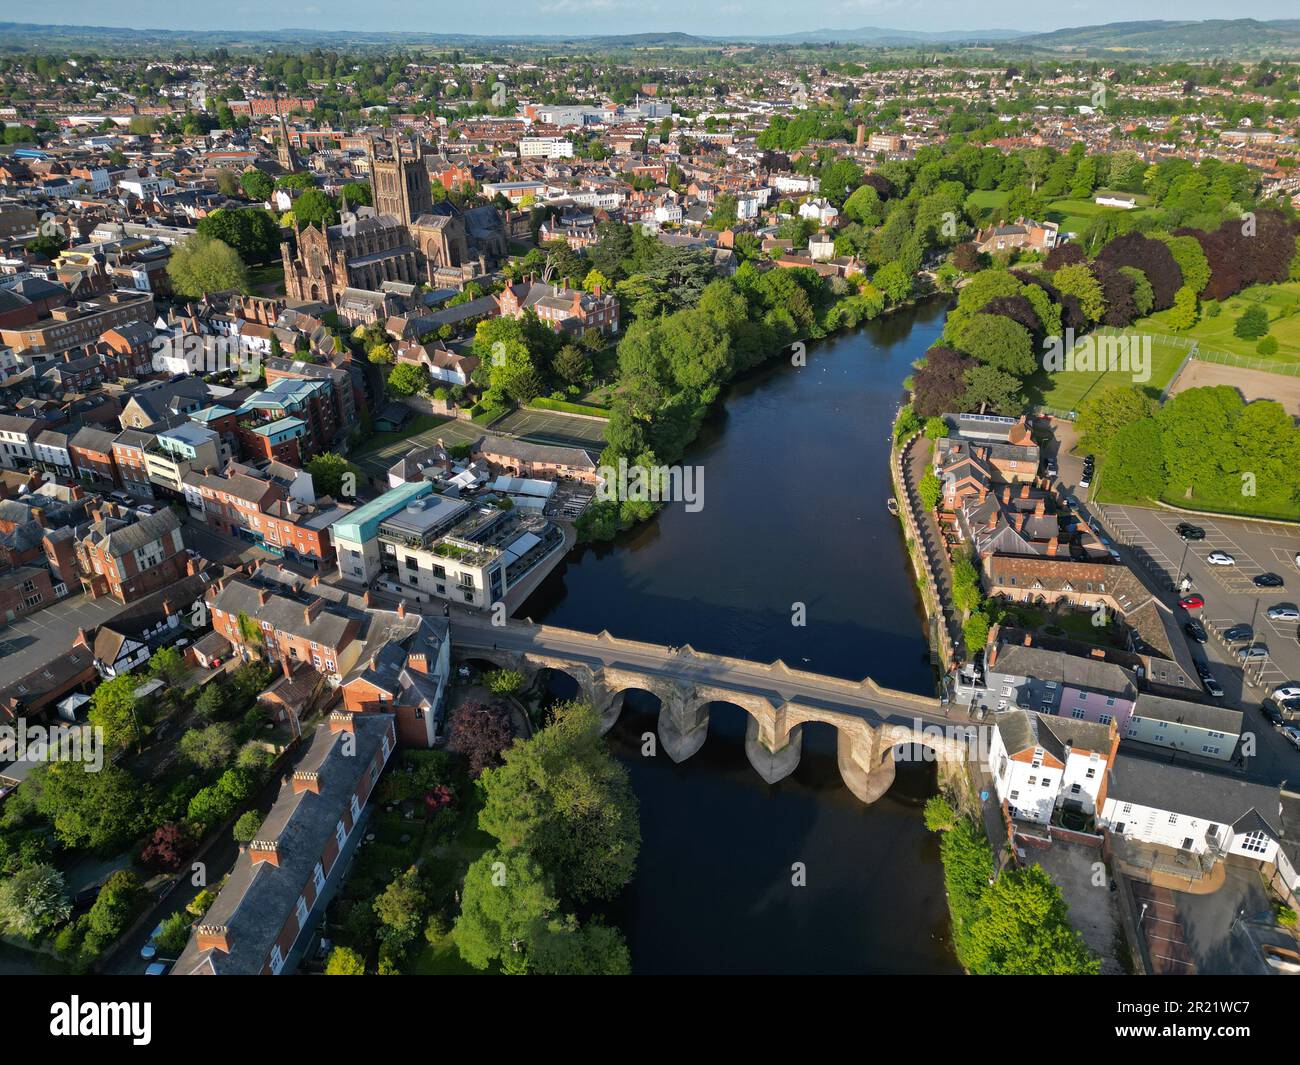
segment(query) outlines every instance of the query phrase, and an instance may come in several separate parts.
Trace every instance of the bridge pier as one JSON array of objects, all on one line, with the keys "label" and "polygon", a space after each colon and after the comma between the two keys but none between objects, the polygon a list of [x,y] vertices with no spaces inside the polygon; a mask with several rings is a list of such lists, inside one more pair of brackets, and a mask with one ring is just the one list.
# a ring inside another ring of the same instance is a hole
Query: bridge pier
[{"label": "bridge pier", "polygon": [[838,733],[837,759],[842,778],[847,788],[864,804],[872,804],[882,796],[894,782],[895,770],[893,758],[886,758],[877,765],[875,756],[878,736],[874,729],[852,732],[842,728]]},{"label": "bridge pier", "polygon": [[[601,713],[600,732],[602,736],[610,732],[618,722],[623,708],[623,692],[617,692],[608,698]],[[593,705],[598,707],[603,704],[593,701]]]},{"label": "bridge pier", "polygon": [[745,751],[751,765],[768,784],[776,784],[794,772],[800,762],[802,743],[802,726],[795,726],[789,730],[784,744],[779,747],[773,746],[773,740],[764,734],[759,722],[753,716],[747,716]]},{"label": "bridge pier", "polygon": [[707,738],[709,715],[706,702],[691,703],[678,695],[661,699],[657,730],[662,747],[672,760],[679,763],[686,760],[699,750]]}]

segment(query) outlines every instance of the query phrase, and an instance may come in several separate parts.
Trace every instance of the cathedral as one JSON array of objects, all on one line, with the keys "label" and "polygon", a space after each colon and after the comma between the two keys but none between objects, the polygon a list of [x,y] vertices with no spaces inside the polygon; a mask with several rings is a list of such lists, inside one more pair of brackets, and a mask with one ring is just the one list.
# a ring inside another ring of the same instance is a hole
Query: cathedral
[{"label": "cathedral", "polygon": [[281,245],[288,298],[336,304],[345,289],[379,290],[387,281],[408,284],[455,285],[487,270],[487,259],[505,256],[508,243],[495,207],[482,207],[464,211],[448,201],[434,205],[423,144],[417,137],[413,152],[407,151],[396,133],[388,143],[389,154],[380,156],[375,139],[369,141],[369,164],[374,207],[350,212],[344,201],[340,223],[327,227],[296,227],[296,252],[287,242]]},{"label": "cathedral", "polygon": [[303,229],[295,223],[297,246],[295,254],[287,242],[281,245],[285,274],[286,293],[290,299],[318,301],[336,305],[341,294],[347,288],[379,290],[387,280],[416,285],[426,280],[420,254],[412,242],[409,230],[394,218],[364,206],[355,213],[345,210],[338,224],[322,228],[313,225]]}]

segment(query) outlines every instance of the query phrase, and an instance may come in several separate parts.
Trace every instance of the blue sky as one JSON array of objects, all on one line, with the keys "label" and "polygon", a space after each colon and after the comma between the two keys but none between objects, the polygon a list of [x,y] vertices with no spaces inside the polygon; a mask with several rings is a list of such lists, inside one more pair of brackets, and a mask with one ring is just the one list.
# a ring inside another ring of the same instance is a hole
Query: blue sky
[{"label": "blue sky", "polygon": [[781,33],[828,28],[845,29],[866,26],[924,30],[958,30],[1000,28],[1039,30],[1151,18],[1288,18],[1297,15],[1293,0],[1253,0],[1228,6],[1221,0],[1183,0],[1175,10],[1160,0],[1078,0],[1050,5],[1002,0],[973,4],[968,0],[800,0],[717,0],[707,4],[696,0],[489,0],[475,5],[455,0],[292,0],[273,4],[236,0],[213,5],[161,0],[65,0],[53,10],[0,0],[0,20],[167,29],[282,29],[305,25],[321,29],[443,31],[481,34],[522,33],[620,33],[675,30],[705,34]]}]

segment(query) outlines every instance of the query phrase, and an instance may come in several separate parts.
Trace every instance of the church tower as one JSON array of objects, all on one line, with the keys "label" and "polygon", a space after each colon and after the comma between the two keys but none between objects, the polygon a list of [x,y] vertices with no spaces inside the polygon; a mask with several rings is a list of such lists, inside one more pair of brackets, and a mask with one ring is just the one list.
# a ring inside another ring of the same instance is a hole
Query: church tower
[{"label": "church tower", "polygon": [[424,157],[423,143],[417,137],[413,156],[404,155],[400,135],[394,133],[390,142],[391,158],[382,158],[377,154],[375,140],[371,138],[369,144],[370,167],[374,206],[379,214],[392,216],[407,227],[417,218],[432,211],[433,205],[430,182]]},{"label": "church tower", "polygon": [[295,173],[300,169],[290,138],[287,122],[282,113],[276,117],[280,133],[277,148],[277,155],[279,164],[286,173]]}]

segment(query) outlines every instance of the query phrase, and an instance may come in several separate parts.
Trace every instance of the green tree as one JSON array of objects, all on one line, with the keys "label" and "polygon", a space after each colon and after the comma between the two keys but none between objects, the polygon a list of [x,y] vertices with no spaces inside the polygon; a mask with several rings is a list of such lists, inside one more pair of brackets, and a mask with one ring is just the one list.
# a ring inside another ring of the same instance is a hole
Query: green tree
[{"label": "green tree", "polygon": [[427,372],[422,365],[407,363],[398,363],[389,373],[386,386],[389,393],[398,396],[412,396],[420,393],[427,388],[429,380]]},{"label": "green tree", "polygon": [[248,199],[261,202],[268,201],[274,190],[274,184],[271,178],[263,172],[255,169],[250,169],[241,175],[240,182],[243,192]]},{"label": "green tree", "polygon": [[558,352],[553,362],[553,370],[561,379],[571,384],[581,384],[591,376],[591,359],[579,346],[572,344],[566,344]]},{"label": "green tree", "polygon": [[1075,430],[1088,449],[1105,454],[1118,431],[1135,422],[1155,415],[1158,405],[1144,390],[1131,386],[1115,386],[1091,393],[1080,405],[1075,422]]},{"label": "green tree", "polygon": [[611,898],[629,881],[634,871],[640,840],[636,800],[626,771],[611,755],[600,736],[599,716],[588,703],[574,702],[554,707],[552,722],[528,740],[516,743],[504,753],[504,765],[485,771],[478,782],[484,797],[479,826],[509,847],[521,847],[553,875],[561,898],[578,901]]},{"label": "green tree", "polygon": [[428,902],[426,889],[420,878],[418,870],[413,865],[391,882],[373,903],[374,910],[380,921],[380,939],[393,951],[400,954],[420,936],[425,920],[425,912]]},{"label": "green tree", "polygon": [[923,813],[925,826],[928,830],[937,832],[951,830],[957,822],[957,815],[950,802],[941,795],[934,795],[926,802]]},{"label": "green tree", "polygon": [[491,671],[485,674],[483,679],[490,692],[497,695],[508,695],[516,693],[522,688],[524,681],[523,674],[517,670],[503,668]]},{"label": "green tree", "polygon": [[174,290],[180,295],[191,298],[201,298],[210,293],[226,291],[248,291],[248,281],[246,269],[238,254],[229,245],[197,233],[174,248],[167,265],[167,271]]},{"label": "green tree", "polygon": [[987,894],[985,911],[969,930],[976,957],[975,973],[1014,975],[1094,975],[1100,973],[1100,961],[1086,946],[1079,932],[1069,924],[1067,907],[1059,889],[1038,864],[1024,868],[1006,870],[997,879]]},{"label": "green tree", "polygon": [[1195,291],[1191,285],[1183,285],[1177,291],[1167,319],[1170,328],[1176,331],[1182,331],[1190,328],[1197,323],[1198,315],[1198,299]]},{"label": "green tree", "polygon": [[145,815],[147,790],[142,788],[129,772],[107,764],[94,773],[79,763],[56,762],[42,768],[39,773],[37,808],[54,826],[56,836],[67,848],[84,847],[104,853],[120,848],[141,834],[147,826]]},{"label": "green tree", "polygon": [[977,409],[980,414],[991,410],[999,414],[1010,415],[1018,412],[1022,406],[1021,383],[1017,377],[991,366],[981,365],[967,370],[964,376],[966,391],[963,403],[965,409]]},{"label": "green tree", "polygon": [[319,493],[336,498],[355,498],[357,486],[362,472],[340,455],[330,452],[322,452],[307,463],[305,467],[306,471],[311,474],[315,490]]},{"label": "green tree", "polygon": [[1119,499],[1156,500],[1163,495],[1166,480],[1164,451],[1160,433],[1154,418],[1148,417],[1131,421],[1117,429],[1108,442],[1104,470],[1108,492]]},{"label": "green tree", "polygon": [[1058,269],[1052,276],[1052,283],[1064,294],[1076,296],[1087,320],[1094,323],[1101,320],[1106,310],[1106,303],[1101,285],[1093,274],[1086,263],[1075,263]]},{"label": "green tree", "polygon": [[146,896],[139,876],[131,870],[116,870],[105,880],[88,915],[87,940],[92,952],[98,953],[115,941],[126,931]]},{"label": "green tree", "polygon": [[0,881],[0,927],[10,934],[32,939],[49,931],[55,926],[67,920],[71,913],[71,904],[66,894],[63,875],[51,865],[37,864],[23,869],[11,877]]},{"label": "green tree", "polygon": [[891,304],[901,303],[912,294],[912,279],[898,261],[892,261],[883,265],[875,274],[871,283],[886,296]]},{"label": "green tree", "polygon": [[309,188],[299,194],[293,201],[293,214],[299,225],[304,228],[314,226],[321,228],[338,224],[338,211],[331,197],[319,189]]},{"label": "green tree", "polygon": [[1029,376],[1037,367],[1030,334],[1021,324],[1001,315],[991,314],[976,314],[962,328],[957,339],[957,348],[978,360],[984,366],[1021,378]]},{"label": "green tree", "polygon": [[466,874],[462,894],[461,911],[452,930],[452,939],[463,959],[474,968],[485,969],[495,961],[506,972],[526,972],[526,946],[532,931],[556,912],[558,905],[540,864],[520,850],[498,847],[488,851],[472,864]]},{"label": "green tree", "polygon": [[931,470],[926,473],[917,486],[917,491],[923,505],[929,510],[934,510],[943,496],[943,484],[939,477]]},{"label": "green tree", "polygon": [[234,725],[227,722],[219,722],[200,728],[189,729],[181,738],[179,748],[183,757],[204,772],[210,772],[228,764],[236,749],[237,741]]},{"label": "green tree", "polygon": [[1245,339],[1258,339],[1269,332],[1269,321],[1267,312],[1261,304],[1252,304],[1236,319],[1233,332],[1235,336]]},{"label": "green tree", "polygon": [[151,676],[161,679],[169,685],[177,685],[184,676],[187,670],[181,651],[175,647],[165,647],[154,652],[150,659],[149,670]]},{"label": "green tree", "polygon": [[349,975],[356,976],[365,975],[365,962],[360,954],[348,947],[342,946],[335,946],[331,951],[326,966],[325,975]]},{"label": "green tree", "polygon": [[141,737],[141,723],[135,692],[140,683],[140,678],[125,674],[101,682],[95,689],[92,695],[88,719],[91,725],[101,730],[103,743],[110,749],[120,749],[138,741]]}]

